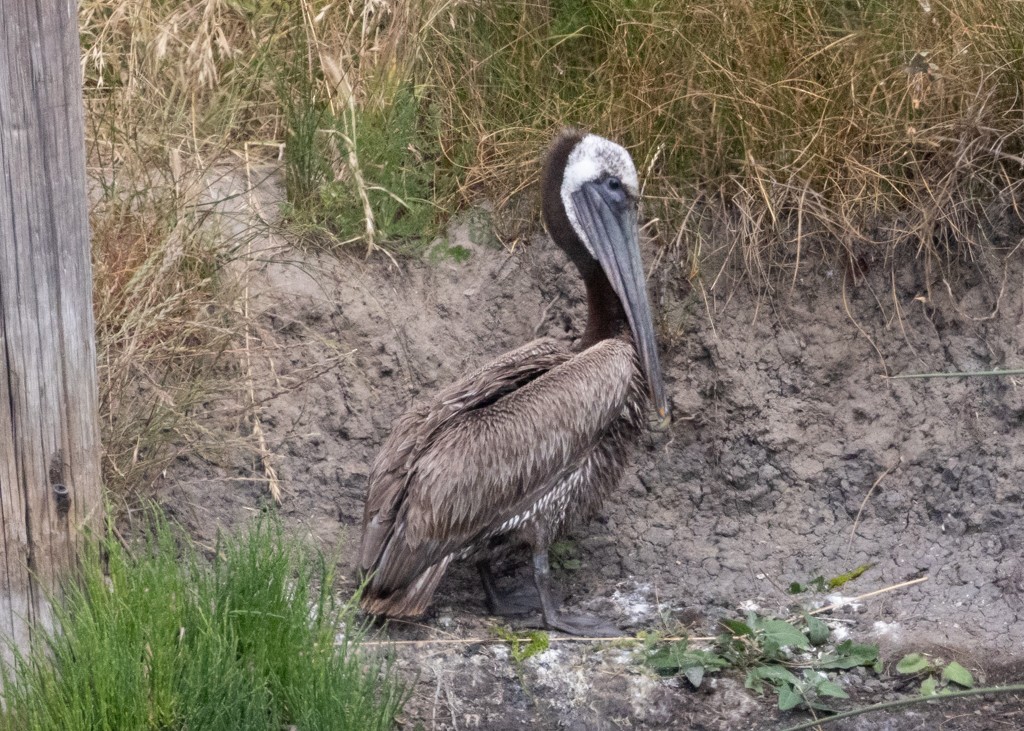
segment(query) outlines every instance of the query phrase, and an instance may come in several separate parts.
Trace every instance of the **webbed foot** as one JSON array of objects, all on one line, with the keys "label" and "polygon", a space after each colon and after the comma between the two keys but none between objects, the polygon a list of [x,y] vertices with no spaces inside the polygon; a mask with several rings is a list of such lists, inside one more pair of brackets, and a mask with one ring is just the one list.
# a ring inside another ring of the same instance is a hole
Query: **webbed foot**
[{"label": "webbed foot", "polygon": [[541,610],[542,606],[541,599],[535,587],[525,584],[506,592],[498,591],[494,577],[486,560],[479,561],[477,566],[486,596],[488,609],[492,615],[503,616],[513,616],[527,614]]},{"label": "webbed foot", "polygon": [[599,617],[586,614],[569,614],[558,612],[553,617],[549,616],[544,617],[544,624],[549,629],[580,637],[622,637],[625,633],[613,624]]},{"label": "webbed foot", "polygon": [[541,602],[538,594],[532,587],[525,585],[508,592],[500,593],[488,598],[489,609],[491,614],[499,616],[514,616],[532,613],[541,610]]},{"label": "webbed foot", "polygon": [[583,614],[575,615],[561,612],[552,595],[550,587],[551,580],[547,552],[543,551],[534,555],[534,578],[539,596],[544,627],[576,636],[597,637],[622,637],[624,633],[614,625],[600,618]]}]

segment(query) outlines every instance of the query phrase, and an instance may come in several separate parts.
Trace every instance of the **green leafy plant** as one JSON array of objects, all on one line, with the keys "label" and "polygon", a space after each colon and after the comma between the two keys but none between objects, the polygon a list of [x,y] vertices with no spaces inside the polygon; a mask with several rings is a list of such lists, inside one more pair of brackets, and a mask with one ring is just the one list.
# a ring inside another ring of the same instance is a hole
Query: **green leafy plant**
[{"label": "green leafy plant", "polygon": [[870,668],[877,673],[882,673],[883,665],[879,657],[879,651],[877,645],[861,644],[855,643],[851,640],[845,640],[837,645],[833,651],[823,655],[815,662],[815,667],[824,670],[840,670],[863,666]]},{"label": "green leafy plant", "polygon": [[753,612],[749,612],[745,621],[730,619],[721,619],[721,625],[726,631],[718,636],[718,646],[723,655],[734,665],[741,668],[767,663],[780,663],[789,661],[795,651],[812,649],[809,636],[792,624],[783,620],[761,616]]},{"label": "green leafy plant", "polygon": [[785,667],[777,665],[766,665],[755,668],[748,672],[744,686],[763,695],[766,686],[774,689],[778,697],[778,706],[780,710],[790,710],[800,707],[818,710],[831,711],[832,709],[821,701],[826,698],[847,699],[848,695],[840,686],[828,678],[827,674],[811,669],[804,669],[800,678]]},{"label": "green leafy plant", "polygon": [[745,687],[761,694],[770,691],[776,693],[780,710],[799,708],[833,710],[827,705],[828,699],[846,699],[848,695],[830,674],[863,666],[880,673],[882,669],[877,646],[860,644],[847,640],[827,649],[831,633],[826,623],[806,612],[802,613],[803,628],[793,622],[749,612],[744,620],[727,618],[720,621],[723,631],[717,638],[713,650],[692,649],[687,639],[663,642],[656,633],[644,637],[643,663],[661,674],[683,674],[694,687],[699,687],[706,674],[731,668],[745,670]]},{"label": "green leafy plant", "polygon": [[946,662],[938,658],[929,658],[924,653],[915,652],[905,655],[896,665],[896,672],[902,675],[916,676],[921,681],[920,692],[923,696],[942,695],[952,692],[957,686],[964,689],[970,689],[974,687],[975,681],[972,673],[959,663],[955,661]]},{"label": "green leafy plant", "polygon": [[646,639],[646,646],[643,663],[663,675],[683,674],[693,687],[700,687],[706,674],[717,672],[730,666],[729,661],[713,651],[690,648],[687,640],[679,640],[669,643],[659,643],[656,635],[649,635]]},{"label": "green leafy plant", "polygon": [[862,666],[869,667],[878,672],[883,668],[878,658],[878,647],[871,645],[859,645],[848,640],[839,644],[830,652],[810,661],[811,667],[804,668],[801,676],[797,676],[786,666],[779,664],[757,666],[748,671],[744,686],[762,694],[766,687],[774,690],[778,698],[779,710],[788,710],[800,707],[817,710],[832,711],[831,707],[825,704],[825,699],[847,699],[849,695],[823,671],[849,669]]},{"label": "green leafy plant", "polygon": [[[687,639],[664,640],[659,632],[639,636],[643,644],[642,663],[662,675],[684,675],[693,687],[699,687],[707,674],[731,669],[744,670],[744,686],[758,694],[775,693],[778,707],[782,711],[800,709],[836,713],[835,718],[850,717],[873,710],[875,706],[839,713],[832,705],[832,701],[849,699],[849,695],[838,681],[843,671],[863,667],[881,675],[884,669],[877,646],[845,640],[833,646],[829,644],[831,633],[826,623],[802,609],[801,618],[789,621],[748,612],[743,620],[728,618],[720,620],[722,629],[712,649],[695,649]],[[970,671],[955,661],[948,662],[917,652],[904,656],[894,667],[898,674],[921,679],[920,695],[926,698],[941,696],[957,697],[974,690],[975,680]],[[903,706],[908,700],[877,705],[877,709]],[[994,692],[1009,691],[997,687]]]},{"label": "green leafy plant", "polygon": [[[776,692],[780,711],[800,707],[819,710],[831,710],[824,699],[844,699],[849,696],[825,672],[865,666],[880,670],[877,647],[845,641],[815,659],[809,651],[828,642],[830,632],[826,623],[804,612],[805,631],[801,630],[790,622],[749,614],[746,622],[730,621],[722,624],[729,631],[719,637],[718,644],[724,651],[749,667],[744,686],[762,694],[768,687]],[[791,669],[804,665],[801,676],[797,676]],[[796,658],[797,651],[803,652],[807,657]]]},{"label": "green leafy plant", "polygon": [[814,646],[820,646],[827,642],[830,635],[830,630],[827,623],[810,614],[805,610],[801,610],[803,619],[806,624],[808,641]]}]

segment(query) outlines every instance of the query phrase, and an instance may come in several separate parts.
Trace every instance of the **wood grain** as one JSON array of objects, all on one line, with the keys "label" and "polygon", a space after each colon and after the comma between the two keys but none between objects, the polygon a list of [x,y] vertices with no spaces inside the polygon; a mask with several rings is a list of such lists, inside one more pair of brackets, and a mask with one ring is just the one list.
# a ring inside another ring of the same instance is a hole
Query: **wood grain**
[{"label": "wood grain", "polygon": [[83,529],[100,527],[101,507],[98,424],[82,92],[76,1],[4,0],[0,4],[0,528],[4,537],[0,565],[0,632],[23,642],[35,622],[48,620],[46,598],[72,562]]}]

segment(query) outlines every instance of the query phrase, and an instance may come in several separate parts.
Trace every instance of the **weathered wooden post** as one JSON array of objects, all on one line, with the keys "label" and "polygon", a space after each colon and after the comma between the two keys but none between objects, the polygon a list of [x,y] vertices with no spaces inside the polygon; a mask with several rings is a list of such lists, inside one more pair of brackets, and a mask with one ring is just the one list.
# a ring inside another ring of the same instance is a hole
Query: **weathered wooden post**
[{"label": "weathered wooden post", "polygon": [[72,565],[83,528],[100,526],[101,510],[97,391],[91,288],[91,269],[85,165],[82,83],[76,0],[0,0],[0,532],[0,634],[24,643],[34,623],[48,620],[46,599],[61,574]]}]

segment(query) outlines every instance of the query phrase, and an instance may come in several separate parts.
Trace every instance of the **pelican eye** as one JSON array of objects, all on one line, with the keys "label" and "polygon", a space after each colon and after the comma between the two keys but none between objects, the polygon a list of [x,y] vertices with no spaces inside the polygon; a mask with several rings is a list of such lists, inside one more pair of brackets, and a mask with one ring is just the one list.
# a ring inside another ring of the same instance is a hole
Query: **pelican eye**
[{"label": "pelican eye", "polygon": [[606,204],[610,206],[615,210],[622,211],[628,206],[630,197],[620,178],[616,176],[608,176],[596,181],[596,186],[601,190],[601,196]]}]

